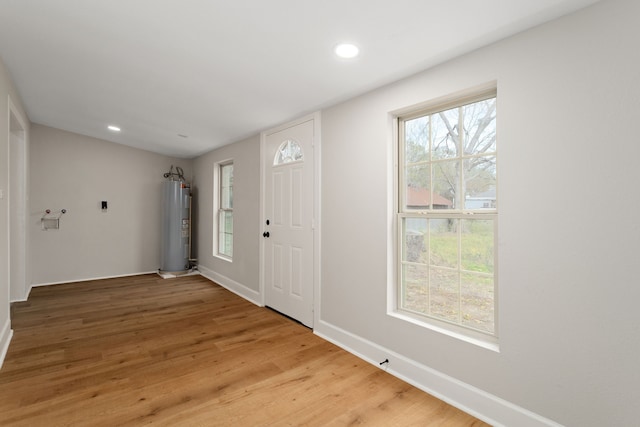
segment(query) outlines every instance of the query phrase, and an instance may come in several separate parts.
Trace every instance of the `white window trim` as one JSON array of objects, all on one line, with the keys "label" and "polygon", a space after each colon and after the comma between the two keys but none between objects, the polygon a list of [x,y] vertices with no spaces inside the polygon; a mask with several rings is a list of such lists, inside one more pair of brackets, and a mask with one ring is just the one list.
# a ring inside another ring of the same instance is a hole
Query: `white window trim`
[{"label": "white window trim", "polygon": [[227,159],[225,160],[214,163],[213,174],[213,218],[212,223],[213,227],[212,240],[212,255],[216,258],[232,263],[234,258],[219,252],[219,227],[220,195],[220,173],[222,167],[234,163],[233,159]]},{"label": "white window trim", "polygon": [[404,213],[399,212],[402,184],[400,174],[401,161],[400,150],[400,121],[447,109],[459,105],[487,99],[490,94],[497,97],[497,82],[491,82],[480,86],[442,97],[430,101],[390,112],[389,116],[390,124],[392,153],[390,157],[393,163],[391,183],[392,187],[392,196],[389,201],[390,209],[390,217],[388,235],[388,264],[387,315],[392,317],[492,351],[499,352],[499,309],[498,288],[498,244],[497,240],[498,230],[497,210],[493,212],[496,241],[494,242],[495,260],[494,267],[495,271],[494,316],[494,334],[488,334],[434,318],[411,313],[400,308],[400,293],[402,245],[401,238],[401,223],[400,219]]}]

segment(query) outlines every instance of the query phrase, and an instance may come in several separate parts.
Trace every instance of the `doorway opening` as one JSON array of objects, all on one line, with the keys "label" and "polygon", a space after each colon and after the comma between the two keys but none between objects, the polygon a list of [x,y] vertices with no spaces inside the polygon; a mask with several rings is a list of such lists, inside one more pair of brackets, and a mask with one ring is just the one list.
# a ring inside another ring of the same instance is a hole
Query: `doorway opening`
[{"label": "doorway opening", "polygon": [[26,145],[27,131],[26,121],[21,115],[9,98],[9,145],[8,150],[9,154],[8,189],[9,239],[8,246],[8,277],[11,302],[27,300],[29,290],[26,265],[27,255],[27,155]]}]

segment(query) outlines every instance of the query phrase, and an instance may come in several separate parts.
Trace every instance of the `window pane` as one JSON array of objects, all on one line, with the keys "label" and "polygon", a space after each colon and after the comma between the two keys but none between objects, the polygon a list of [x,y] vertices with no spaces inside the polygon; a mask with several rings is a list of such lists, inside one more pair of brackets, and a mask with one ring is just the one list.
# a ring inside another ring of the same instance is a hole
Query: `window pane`
[{"label": "window pane", "polygon": [[430,287],[429,291],[430,299],[430,315],[454,322],[458,322],[459,304],[459,273],[441,269],[433,268],[430,271]]},{"label": "window pane", "polygon": [[401,304],[404,309],[420,313],[427,313],[429,305],[428,302],[429,295],[428,288],[428,267],[425,265],[403,265],[403,276]]},{"label": "window pane", "polygon": [[476,157],[464,160],[464,164],[465,174],[464,179],[465,193],[465,209],[496,209],[496,156],[491,156]]},{"label": "window pane", "polygon": [[219,236],[218,249],[219,253],[223,255],[232,256],[233,248],[233,215],[231,211],[219,211]]},{"label": "window pane", "polygon": [[233,229],[233,217],[232,212],[228,211],[227,211],[225,212],[224,213],[224,227],[225,233],[232,233]]},{"label": "window pane", "polygon": [[425,233],[427,229],[427,220],[422,218],[404,218],[404,248],[402,256],[403,261],[426,263]]},{"label": "window pane", "polygon": [[492,274],[494,270],[494,220],[465,220],[461,220],[461,268],[465,270]]},{"label": "window pane", "polygon": [[405,122],[405,163],[408,164],[420,162],[429,160],[429,116],[425,116],[410,120]]},{"label": "window pane", "polygon": [[463,106],[464,136],[465,155],[472,155],[486,153],[494,153],[496,150],[496,98],[486,100]]},{"label": "window pane", "polygon": [[233,197],[232,193],[233,185],[233,164],[222,165],[220,171],[220,207],[223,209],[232,209],[233,205]]},{"label": "window pane", "polygon": [[458,227],[459,219],[430,219],[430,226],[429,244],[430,254],[430,265],[444,267],[457,268],[458,264]]},{"label": "window pane", "polygon": [[462,295],[461,299],[462,325],[483,331],[491,333],[495,332],[494,317],[494,288],[493,277],[484,275],[469,273],[463,273],[461,277],[461,291]]},{"label": "window pane", "polygon": [[218,219],[219,229],[218,231],[221,236],[226,233],[226,223],[225,219],[228,211],[224,211],[220,210],[218,214],[219,218]]},{"label": "window pane", "polygon": [[432,156],[434,160],[439,159],[451,158],[459,156],[459,108],[455,108],[431,115],[432,132]]},{"label": "window pane", "polygon": [[459,208],[460,203],[457,196],[460,190],[460,160],[448,161],[433,163],[433,184],[434,194],[433,209],[444,209]]},{"label": "window pane", "polygon": [[223,188],[225,187],[221,188],[221,209],[230,209],[231,207],[231,188]]},{"label": "window pane", "polygon": [[431,169],[429,165],[420,164],[422,165],[407,166],[405,179],[406,183],[406,207],[414,209],[430,209],[431,199],[431,193],[429,189],[431,184]]},{"label": "window pane", "polygon": [[221,176],[222,174],[221,185],[223,187],[231,187],[233,184],[233,164],[229,164],[227,165],[223,165],[221,168]]}]

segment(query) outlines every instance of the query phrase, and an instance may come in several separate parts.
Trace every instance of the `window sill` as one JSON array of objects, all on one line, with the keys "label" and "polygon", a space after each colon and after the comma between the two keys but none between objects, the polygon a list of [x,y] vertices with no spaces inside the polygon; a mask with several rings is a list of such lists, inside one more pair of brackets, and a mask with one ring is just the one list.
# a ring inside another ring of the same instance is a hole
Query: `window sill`
[{"label": "window sill", "polygon": [[213,257],[220,260],[225,261],[229,263],[231,263],[233,262],[232,258],[225,256],[217,254],[213,254]]},{"label": "window sill", "polygon": [[430,319],[421,319],[399,311],[391,310],[386,313],[390,316],[410,323],[451,337],[459,340],[494,352],[499,353],[498,337],[487,336],[470,330],[468,332],[463,328]]}]

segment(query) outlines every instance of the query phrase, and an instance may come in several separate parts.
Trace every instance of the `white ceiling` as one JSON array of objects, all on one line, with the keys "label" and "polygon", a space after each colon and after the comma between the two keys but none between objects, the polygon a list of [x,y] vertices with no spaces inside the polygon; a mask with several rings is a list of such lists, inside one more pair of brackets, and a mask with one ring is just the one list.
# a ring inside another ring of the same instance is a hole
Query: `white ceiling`
[{"label": "white ceiling", "polygon": [[[192,157],[391,82],[487,44],[591,4],[593,0],[59,0],[0,0],[0,53],[33,122],[177,157]],[[333,55],[332,48],[343,40],[358,44],[362,53],[356,60],[340,60]],[[123,128],[119,134],[106,130],[109,123]]]}]

